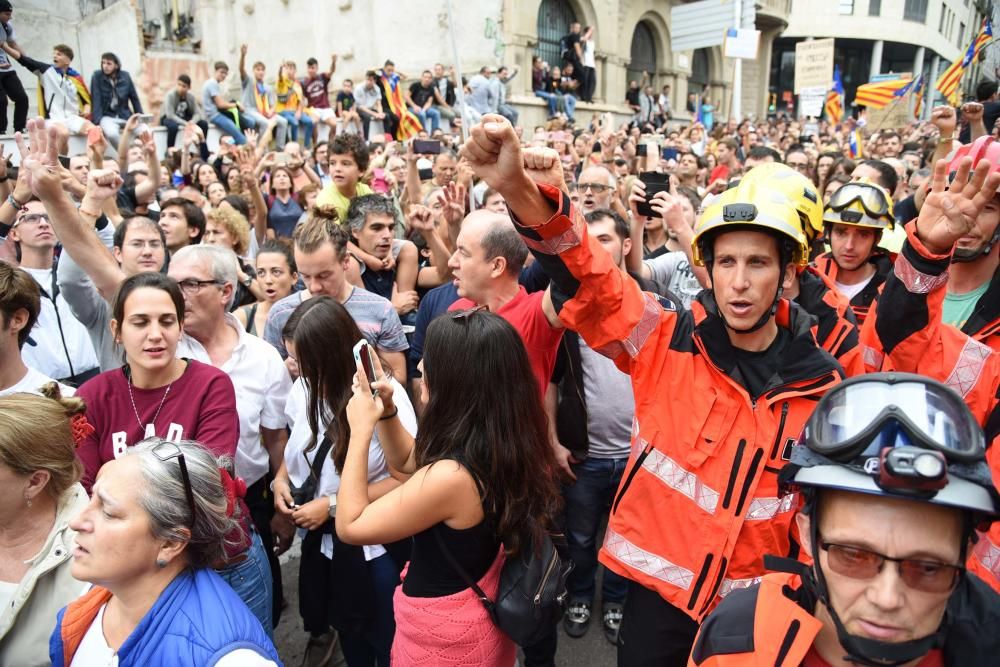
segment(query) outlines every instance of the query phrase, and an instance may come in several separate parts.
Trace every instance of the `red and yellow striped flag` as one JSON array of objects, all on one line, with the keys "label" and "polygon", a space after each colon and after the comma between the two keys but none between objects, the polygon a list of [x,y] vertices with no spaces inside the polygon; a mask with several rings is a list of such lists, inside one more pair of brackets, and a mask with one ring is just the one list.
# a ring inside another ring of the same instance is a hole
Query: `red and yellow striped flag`
[{"label": "red and yellow striped flag", "polygon": [[395,140],[403,141],[417,135],[423,128],[419,120],[409,109],[403,97],[401,78],[395,73],[389,76],[382,72],[380,82],[384,90],[391,111],[399,120]]},{"label": "red and yellow striped flag", "polygon": [[899,79],[897,80],[876,82],[862,85],[858,87],[855,99],[855,104],[873,109],[882,109],[897,98],[895,93],[909,84],[912,79]]},{"label": "red and yellow striped flag", "polygon": [[985,18],[982,25],[981,29],[961,58],[952,63],[941,75],[935,83],[935,88],[940,91],[952,106],[957,106],[960,100],[959,85],[966,69],[972,62],[983,47],[991,41],[993,36],[990,18]]}]

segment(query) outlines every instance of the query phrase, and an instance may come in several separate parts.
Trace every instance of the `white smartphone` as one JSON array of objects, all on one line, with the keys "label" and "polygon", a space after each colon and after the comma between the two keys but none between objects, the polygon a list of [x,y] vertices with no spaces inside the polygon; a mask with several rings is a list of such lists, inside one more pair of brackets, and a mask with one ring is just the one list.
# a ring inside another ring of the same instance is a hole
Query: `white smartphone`
[{"label": "white smartphone", "polygon": [[373,396],[378,392],[373,387],[377,378],[373,359],[374,353],[369,343],[365,340],[360,340],[353,348],[354,357],[356,361],[361,364],[365,371]]}]

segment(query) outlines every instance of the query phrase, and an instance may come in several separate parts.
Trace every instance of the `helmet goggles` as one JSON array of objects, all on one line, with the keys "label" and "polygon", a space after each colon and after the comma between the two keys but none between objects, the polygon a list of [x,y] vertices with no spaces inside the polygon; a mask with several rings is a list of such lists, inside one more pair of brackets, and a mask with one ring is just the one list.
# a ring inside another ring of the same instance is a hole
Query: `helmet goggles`
[{"label": "helmet goggles", "polygon": [[878,457],[884,449],[908,445],[939,452],[949,461],[972,463],[982,460],[985,454],[985,441],[982,431],[959,395],[944,385],[920,376],[898,373],[859,377],[844,382],[825,395],[806,424],[803,436],[812,450],[834,461],[848,464],[861,458]]},{"label": "helmet goggles", "polygon": [[827,210],[831,210],[835,212],[840,212],[849,207],[856,202],[860,203],[866,214],[873,218],[883,217],[892,220],[891,203],[883,189],[868,183],[851,182],[842,186],[835,191],[826,206]]}]

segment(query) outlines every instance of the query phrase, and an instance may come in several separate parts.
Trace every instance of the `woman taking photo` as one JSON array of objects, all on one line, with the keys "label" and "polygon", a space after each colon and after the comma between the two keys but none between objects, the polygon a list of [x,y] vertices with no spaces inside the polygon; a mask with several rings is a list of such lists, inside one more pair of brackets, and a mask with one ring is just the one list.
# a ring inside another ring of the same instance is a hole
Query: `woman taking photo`
[{"label": "woman taking photo", "polygon": [[150,438],[129,449],[125,456],[105,464],[95,484],[92,499],[69,524],[76,532],[71,574],[95,587],[58,613],[50,645],[50,657],[54,666],[87,665],[149,666],[200,665],[264,667],[278,664],[278,653],[259,622],[233,590],[210,567],[225,557],[228,537],[237,527],[232,499],[236,482],[231,478],[232,459],[215,457],[196,442]]},{"label": "woman taking photo", "polygon": [[81,435],[83,426],[71,428],[71,418],[82,420],[83,402],[78,399],[61,399],[55,382],[41,387],[46,396],[20,393],[0,397],[0,486],[4,491],[0,496],[0,667],[39,667],[49,664],[48,640],[57,611],[83,593],[86,586],[70,574],[74,532],[68,524],[88,503],[87,493],[79,483],[81,466],[76,457],[74,434]]},{"label": "woman taking photo", "polygon": [[[344,655],[349,667],[388,666],[394,631],[393,596],[409,546],[388,544],[400,538],[344,544],[338,541],[333,527],[340,477],[351,433],[345,413],[356,368],[352,348],[363,336],[346,308],[329,296],[312,297],[297,308],[283,330],[301,372],[286,402],[286,415],[292,429],[285,452],[285,459],[274,483],[275,509],[308,531],[302,543],[299,580],[300,610],[305,630],[311,634],[306,655],[325,654],[332,639],[331,625],[339,634]],[[363,473],[365,493],[377,498],[398,486],[399,481],[391,477],[377,437],[369,431]],[[402,387],[393,379],[387,384],[395,390],[393,407],[400,430],[412,436],[416,431],[415,413]],[[293,504],[292,483],[300,490]],[[308,493],[302,490],[310,479],[314,484]]]},{"label": "woman taking photo", "polygon": [[[495,599],[504,555],[517,555],[549,529],[559,501],[556,470],[544,416],[526,350],[516,330],[501,317],[481,310],[455,312],[435,319],[427,330],[423,361],[422,400],[426,403],[416,441],[401,424],[393,402],[399,392],[389,382],[376,381],[374,398],[360,369],[347,410],[351,435],[337,500],[336,534],[346,543],[363,544],[413,537],[412,557],[402,585],[394,597],[397,628],[392,654],[394,665],[429,664],[451,660],[455,664],[513,666],[516,652],[512,641],[496,628],[461,574],[451,567],[438,542],[442,540],[455,559],[488,596]],[[376,431],[390,469],[413,475],[403,484],[378,499],[368,490],[366,463],[372,455],[369,442]]]},{"label": "woman taking photo", "polygon": [[246,331],[253,335],[260,335],[263,331],[269,312],[274,303],[290,294],[298,280],[298,275],[293,252],[287,244],[276,240],[269,240],[259,249],[256,260],[256,282],[263,291],[265,297],[253,304],[241,307],[233,313],[244,326]]},{"label": "woman taking photo", "polygon": [[268,201],[267,232],[269,238],[291,238],[293,231],[303,212],[303,208],[296,199],[292,176],[289,170],[285,167],[274,167],[270,173],[270,184],[271,196]]},{"label": "woman taking photo", "polygon": [[[125,456],[131,446],[146,438],[159,437],[173,441],[195,439],[217,456],[235,457],[240,432],[233,383],[227,374],[211,365],[175,357],[182,329],[185,305],[182,290],[192,295],[210,285],[188,279],[181,285],[162,273],[137,273],[123,281],[113,301],[111,328],[115,340],[124,350],[124,367],[102,373],[80,387],[77,395],[88,403],[88,418],[95,431],[83,440],[76,452],[84,465],[83,486],[90,490],[102,465]],[[221,576],[230,583],[268,630],[271,626],[271,579],[267,569],[267,557],[259,537],[251,529],[248,508],[239,498],[239,527],[227,540],[227,557],[214,565]]]}]

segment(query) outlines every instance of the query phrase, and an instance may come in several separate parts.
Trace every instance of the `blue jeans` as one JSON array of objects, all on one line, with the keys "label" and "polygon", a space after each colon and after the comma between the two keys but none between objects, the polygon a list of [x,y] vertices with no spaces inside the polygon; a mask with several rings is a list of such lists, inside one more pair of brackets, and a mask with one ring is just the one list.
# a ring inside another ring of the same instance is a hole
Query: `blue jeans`
[{"label": "blue jeans", "polygon": [[558,101],[557,95],[540,90],[535,90],[534,92],[535,96],[545,100],[547,103],[550,117],[557,115],[558,109],[557,105]]},{"label": "blue jeans", "polygon": [[440,127],[441,115],[439,110],[433,106],[425,110],[415,107],[410,107],[411,112],[418,117],[424,130],[431,134]]},{"label": "blue jeans", "polygon": [[235,591],[262,625],[268,636],[273,638],[272,613],[272,580],[267,555],[260,537],[254,530],[252,536],[252,543],[247,553],[247,560],[216,571]]},{"label": "blue jeans", "polygon": [[252,119],[242,114],[239,114],[239,128],[235,123],[232,116],[229,112],[220,112],[210,118],[211,123],[215,125],[226,135],[232,137],[237,145],[242,145],[246,143],[247,139],[243,134],[242,130],[256,128],[256,123]]},{"label": "blue jeans", "polygon": [[[567,580],[570,601],[592,602],[594,597],[596,576],[598,566],[596,541],[602,518],[607,512],[621,481],[628,458],[607,459],[588,458],[572,467],[577,481],[564,488],[566,531],[569,553],[576,566]],[[623,603],[626,597],[628,580],[605,568],[603,577],[602,594],[603,603]]]},{"label": "blue jeans", "polygon": [[393,604],[393,595],[400,582],[400,571],[392,557],[387,553],[367,562],[375,594],[375,613],[368,631],[363,634],[340,632],[341,647],[346,661],[349,667],[389,667],[390,651],[395,631]]},{"label": "blue jeans", "polygon": [[569,120],[574,120],[574,114],[577,102],[577,100],[575,96],[571,94],[562,94],[562,99],[566,115]]},{"label": "blue jeans", "polygon": [[304,112],[299,119],[296,119],[294,111],[283,111],[278,114],[287,120],[288,124],[288,131],[292,141],[299,141],[299,128],[301,127],[303,133],[302,146],[307,149],[312,146],[313,124],[312,119]]}]

